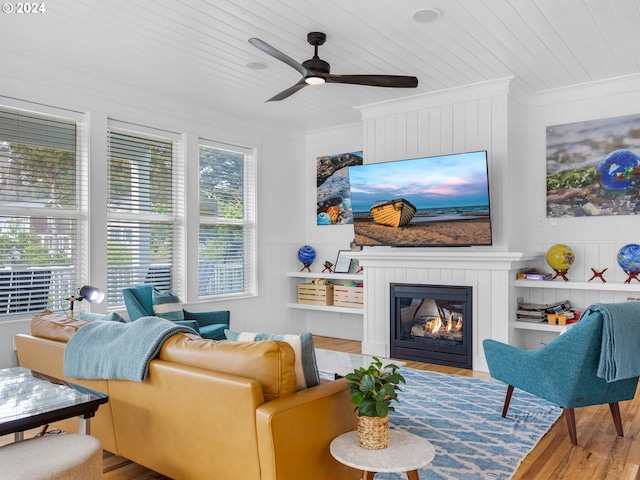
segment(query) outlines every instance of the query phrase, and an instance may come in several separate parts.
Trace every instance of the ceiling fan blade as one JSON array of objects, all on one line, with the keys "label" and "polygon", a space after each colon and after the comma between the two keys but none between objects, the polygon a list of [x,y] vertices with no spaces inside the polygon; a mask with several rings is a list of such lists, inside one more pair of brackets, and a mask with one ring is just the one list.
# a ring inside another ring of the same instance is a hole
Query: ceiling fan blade
[{"label": "ceiling fan blade", "polygon": [[290,96],[295,93],[299,90],[308,85],[303,78],[298,82],[292,86],[267,100],[267,102],[274,101],[279,101],[284,99]]},{"label": "ceiling fan blade", "polygon": [[282,52],[273,47],[265,42],[257,38],[250,38],[248,41],[254,46],[266,53],[290,66],[299,72],[303,77],[308,75],[307,69],[301,65],[301,64]]},{"label": "ceiling fan blade", "polygon": [[336,83],[351,84],[383,87],[406,88],[415,88],[418,84],[418,79],[412,76],[390,75],[339,75],[330,74],[322,77],[324,77],[327,83]]}]

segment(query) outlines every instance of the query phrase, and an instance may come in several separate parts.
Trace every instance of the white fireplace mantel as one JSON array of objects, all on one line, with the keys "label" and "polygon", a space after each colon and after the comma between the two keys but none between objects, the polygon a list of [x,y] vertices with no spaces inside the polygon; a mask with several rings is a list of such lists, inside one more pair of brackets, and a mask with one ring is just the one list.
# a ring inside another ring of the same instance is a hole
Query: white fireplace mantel
[{"label": "white fireplace mantel", "polygon": [[466,250],[446,248],[441,249],[437,248],[424,249],[419,248],[371,247],[358,251],[345,252],[345,256],[358,259],[362,266],[389,266],[389,262],[396,266],[411,266],[418,262],[426,262],[441,266],[452,262],[465,264],[471,266],[484,269],[511,269],[514,263],[539,259],[541,253],[532,253],[486,250]]},{"label": "white fireplace mantel", "polygon": [[388,357],[390,350],[390,287],[392,283],[471,286],[473,290],[472,298],[473,318],[473,370],[488,371],[481,343],[486,337],[508,343],[513,334],[509,320],[515,310],[516,301],[513,294],[513,281],[516,271],[539,260],[543,254],[479,249],[420,248],[370,247],[360,251],[345,252],[346,256],[356,259],[363,268],[364,292],[364,314],[362,350],[364,354]]}]

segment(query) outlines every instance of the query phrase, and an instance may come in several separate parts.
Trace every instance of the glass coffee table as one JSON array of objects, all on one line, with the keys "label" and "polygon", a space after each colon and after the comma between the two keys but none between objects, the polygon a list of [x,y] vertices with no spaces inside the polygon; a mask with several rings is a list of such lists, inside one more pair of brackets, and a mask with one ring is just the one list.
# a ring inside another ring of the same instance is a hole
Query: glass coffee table
[{"label": "glass coffee table", "polygon": [[428,466],[435,457],[435,450],[433,446],[428,440],[408,432],[400,430],[390,429],[389,434],[389,446],[383,449],[375,450],[369,450],[358,445],[357,439],[358,431],[352,431],[341,435],[333,440],[330,445],[330,454],[341,463],[350,467],[363,471],[362,480],[372,480],[377,472],[405,472],[409,480],[419,480],[418,469]]},{"label": "glass coffee table", "polygon": [[107,403],[108,395],[21,367],[0,369],[0,435],[14,433],[16,441],[23,439],[23,431],[57,421],[77,416],[79,417],[79,433],[90,434],[90,424],[89,419],[94,416],[100,405]]}]

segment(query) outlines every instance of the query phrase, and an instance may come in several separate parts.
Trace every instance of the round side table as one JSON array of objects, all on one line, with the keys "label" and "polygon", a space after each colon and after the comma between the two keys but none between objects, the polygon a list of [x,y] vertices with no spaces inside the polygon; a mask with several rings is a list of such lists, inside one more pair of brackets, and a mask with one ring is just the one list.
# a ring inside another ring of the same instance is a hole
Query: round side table
[{"label": "round side table", "polygon": [[360,447],[357,442],[357,431],[348,432],[337,437],[330,443],[330,452],[334,458],[343,464],[363,471],[362,480],[373,480],[375,473],[380,472],[405,472],[410,480],[419,480],[418,469],[429,465],[435,457],[435,449],[429,441],[411,433],[392,429],[389,433],[389,446],[383,449],[371,450]]}]

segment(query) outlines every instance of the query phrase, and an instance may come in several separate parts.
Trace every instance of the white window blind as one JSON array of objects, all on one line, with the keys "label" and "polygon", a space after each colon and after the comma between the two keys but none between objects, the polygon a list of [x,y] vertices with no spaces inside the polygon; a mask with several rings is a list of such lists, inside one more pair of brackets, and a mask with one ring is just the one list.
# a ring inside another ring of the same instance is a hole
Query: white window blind
[{"label": "white window blind", "polygon": [[109,193],[108,204],[108,252],[107,257],[108,307],[123,306],[122,288],[149,282],[164,291],[172,289],[173,242],[174,221],[174,188],[173,184],[174,142],[170,139],[110,128],[108,132]]},{"label": "white window blind", "polygon": [[252,151],[244,148],[201,141],[199,159],[200,195],[199,266],[199,297],[233,294],[255,294],[255,288],[255,168]]},{"label": "white window blind", "polygon": [[75,290],[78,228],[79,217],[78,170],[77,124],[74,120],[4,109],[0,113],[0,316],[54,309],[67,308],[65,299]]}]

